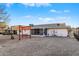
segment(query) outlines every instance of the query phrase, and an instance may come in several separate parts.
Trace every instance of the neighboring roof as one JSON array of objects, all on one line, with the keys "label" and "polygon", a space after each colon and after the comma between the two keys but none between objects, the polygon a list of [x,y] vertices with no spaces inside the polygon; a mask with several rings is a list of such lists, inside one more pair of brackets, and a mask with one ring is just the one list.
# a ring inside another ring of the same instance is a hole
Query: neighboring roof
[{"label": "neighboring roof", "polygon": [[[31,26],[20,26],[20,30],[30,30],[31,28]],[[12,30],[19,30],[19,26],[12,26]]]},{"label": "neighboring roof", "polygon": [[6,23],[4,22],[0,22],[0,27],[6,27]]},{"label": "neighboring roof", "polygon": [[79,27],[76,28],[79,29]]},{"label": "neighboring roof", "polygon": [[48,24],[36,25],[32,26],[32,29],[41,28],[52,28],[56,29],[61,28],[68,28],[65,23],[55,23],[53,24]]}]

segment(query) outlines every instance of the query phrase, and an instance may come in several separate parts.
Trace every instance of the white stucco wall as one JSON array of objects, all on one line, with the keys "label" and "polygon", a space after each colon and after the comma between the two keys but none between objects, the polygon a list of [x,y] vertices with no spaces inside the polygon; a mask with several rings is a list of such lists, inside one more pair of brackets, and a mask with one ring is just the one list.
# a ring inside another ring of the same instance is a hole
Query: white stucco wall
[{"label": "white stucco wall", "polygon": [[54,36],[55,33],[54,32],[55,30],[50,29],[52,30],[47,30],[47,35],[50,36]]},{"label": "white stucco wall", "polygon": [[[23,34],[31,35],[30,34],[30,30],[23,30]],[[17,30],[17,34],[19,34],[19,30],[18,32]],[[21,34],[22,34],[22,30],[20,33]]]},{"label": "white stucco wall", "polygon": [[52,35],[60,36],[67,37],[68,33],[67,29],[48,29],[47,33],[48,33],[49,36],[54,36]]}]

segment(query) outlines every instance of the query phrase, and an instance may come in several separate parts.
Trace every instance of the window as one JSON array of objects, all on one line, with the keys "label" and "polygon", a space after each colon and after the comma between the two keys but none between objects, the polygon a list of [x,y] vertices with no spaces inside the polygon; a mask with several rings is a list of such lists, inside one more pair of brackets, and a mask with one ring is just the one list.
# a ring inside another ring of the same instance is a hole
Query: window
[{"label": "window", "polygon": [[58,27],[60,24],[57,24]]}]

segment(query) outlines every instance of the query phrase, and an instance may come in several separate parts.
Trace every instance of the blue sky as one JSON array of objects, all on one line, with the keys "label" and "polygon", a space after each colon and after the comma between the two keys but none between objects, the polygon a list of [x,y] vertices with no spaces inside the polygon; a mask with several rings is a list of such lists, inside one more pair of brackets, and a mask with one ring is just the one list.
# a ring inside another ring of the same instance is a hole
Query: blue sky
[{"label": "blue sky", "polygon": [[10,14],[10,16],[11,22],[10,20],[9,25],[21,25],[36,24],[43,24],[58,23],[63,23],[63,22],[67,24],[68,25],[72,26],[73,27],[78,27],[79,25],[79,21],[78,23],[79,19],[79,4],[75,3],[6,3],[5,5],[6,7],[6,12],[7,10],[8,14]]}]

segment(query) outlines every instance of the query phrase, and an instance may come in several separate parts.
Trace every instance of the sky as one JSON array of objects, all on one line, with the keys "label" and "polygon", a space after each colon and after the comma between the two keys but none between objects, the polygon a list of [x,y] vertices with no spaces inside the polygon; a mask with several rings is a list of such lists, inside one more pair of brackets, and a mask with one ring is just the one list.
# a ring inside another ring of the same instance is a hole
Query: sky
[{"label": "sky", "polygon": [[71,26],[74,27],[79,27],[79,21],[78,23],[79,19],[79,4],[77,3],[4,3],[5,7],[6,5],[6,10],[9,15],[10,13],[10,18],[11,20],[9,22],[10,27],[12,25],[24,25],[35,24],[33,25],[41,24],[45,24],[60,23],[66,23],[66,24]]}]

